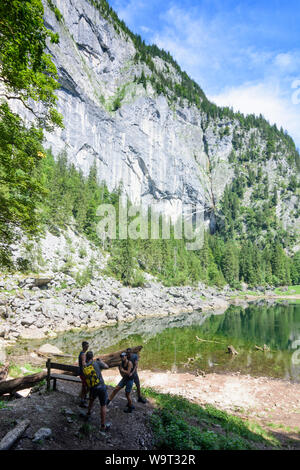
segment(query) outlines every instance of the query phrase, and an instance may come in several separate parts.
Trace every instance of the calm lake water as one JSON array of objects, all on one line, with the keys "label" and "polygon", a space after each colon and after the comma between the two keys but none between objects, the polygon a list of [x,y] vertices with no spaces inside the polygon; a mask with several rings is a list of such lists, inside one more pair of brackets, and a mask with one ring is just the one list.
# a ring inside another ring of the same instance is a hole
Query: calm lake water
[{"label": "calm lake water", "polygon": [[[250,306],[246,309],[232,305],[223,315],[206,314],[197,312],[189,314],[144,320],[140,319],[128,324],[122,324],[90,331],[70,332],[61,334],[56,338],[47,341],[74,356],[75,360],[84,339],[88,340],[95,354],[110,352],[130,346],[144,345],[140,357],[140,369],[186,371],[194,373],[198,370],[216,372],[239,372],[259,376],[268,376],[287,379],[300,382],[300,354],[298,354],[299,364],[294,363],[292,356],[296,349],[295,341],[300,339],[300,304],[286,304],[282,303],[271,306],[266,304]],[[38,341],[23,341],[19,347],[31,350],[38,346]],[[228,345],[233,345],[239,354],[233,357],[226,352]],[[263,352],[255,349],[255,345],[263,347],[264,343],[270,348],[270,352]],[[207,340],[199,342],[196,337]]]}]

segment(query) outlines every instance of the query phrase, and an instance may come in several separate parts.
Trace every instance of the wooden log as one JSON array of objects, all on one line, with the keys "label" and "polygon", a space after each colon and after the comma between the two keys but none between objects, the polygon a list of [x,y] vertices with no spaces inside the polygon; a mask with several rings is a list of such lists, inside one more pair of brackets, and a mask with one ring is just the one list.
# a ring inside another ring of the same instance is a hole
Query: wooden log
[{"label": "wooden log", "polygon": [[263,347],[263,348],[256,345],[255,344],[255,349],[265,352],[266,351],[270,351],[270,349],[265,343]]},{"label": "wooden log", "polygon": [[22,435],[30,424],[30,420],[23,420],[12,430],[7,433],[1,441],[0,444],[0,450],[9,450],[16,442]]},{"label": "wooden log", "polygon": [[227,352],[233,355],[237,355],[238,353],[235,348],[231,345],[229,347],[228,345],[228,350]]},{"label": "wooden log", "polygon": [[5,381],[7,377],[8,373],[9,365],[9,363],[5,363],[4,365],[0,367],[0,382],[3,381]]},{"label": "wooden log", "polygon": [[[121,360],[120,355],[122,352],[126,352],[126,349],[124,349],[116,352],[102,355],[94,359],[100,358],[98,359],[100,359],[106,363],[109,367],[109,368],[118,366],[121,364]],[[138,354],[141,350],[143,346],[138,346],[136,347],[132,347],[130,352]]]},{"label": "wooden log", "polygon": [[46,353],[38,350],[34,350],[35,353],[42,357],[44,357],[48,358],[50,356],[59,357],[64,358],[62,357],[67,357],[72,358],[73,356],[69,354],[65,353],[67,354],[52,353],[48,352]]},{"label": "wooden log", "polygon": [[42,380],[47,376],[47,371],[43,371],[38,373],[18,378],[0,382],[0,396],[8,393],[13,394],[18,391],[24,389],[29,388]]},{"label": "wooden log", "polygon": [[211,340],[207,340],[200,338],[197,336],[196,335],[196,339],[200,342],[206,342],[215,343],[222,344],[222,342],[218,341]]}]

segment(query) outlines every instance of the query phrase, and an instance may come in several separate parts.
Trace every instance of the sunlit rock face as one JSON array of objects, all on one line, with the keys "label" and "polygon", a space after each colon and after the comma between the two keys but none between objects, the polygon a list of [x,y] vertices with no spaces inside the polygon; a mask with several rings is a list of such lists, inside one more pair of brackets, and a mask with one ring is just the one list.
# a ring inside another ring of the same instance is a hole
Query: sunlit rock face
[{"label": "sunlit rock face", "polygon": [[[105,180],[111,190],[122,184],[125,191],[133,203],[153,204],[157,209],[175,218],[181,212],[183,204],[199,204],[202,210],[211,208],[214,202],[212,191],[217,199],[222,194],[225,185],[231,177],[232,172],[228,166],[227,157],[231,150],[231,138],[220,143],[208,132],[208,145],[214,147],[211,157],[222,160],[222,170],[209,168],[210,163],[204,146],[201,113],[194,107],[170,107],[164,95],[157,96],[149,84],[146,91],[142,85],[134,83],[134,76],[141,73],[141,65],[134,63],[135,48],[130,39],[126,39],[123,33],[117,34],[113,26],[101,17],[99,12],[87,0],[64,0],[55,2],[63,16],[63,21],[59,23],[45,0],[45,21],[47,27],[59,32],[60,44],[49,46],[60,77],[61,88],[58,94],[58,107],[64,118],[65,129],[46,136],[48,145],[55,155],[65,149],[70,160],[87,175],[91,164],[96,161],[100,180]],[[114,102],[122,87],[125,91],[120,108],[113,112]],[[157,65],[163,67],[163,61],[157,58]],[[211,175],[215,178],[212,184]]]},{"label": "sunlit rock face", "polygon": [[[215,215],[226,186],[232,182],[236,170],[247,177],[248,168],[242,163],[234,163],[230,157],[233,150],[234,139],[239,135],[239,156],[248,152],[251,140],[255,139],[255,150],[263,157],[267,147],[267,139],[260,129],[244,127],[238,119],[216,118],[209,117],[195,106],[188,105],[187,101],[169,102],[167,96],[157,94],[148,80],[146,90],[138,80],[142,73],[150,78],[152,72],[145,63],[135,61],[136,49],[131,39],[102,16],[89,0],[51,0],[62,14],[62,19],[58,21],[47,0],[43,0],[45,11],[44,17],[46,26],[59,34],[60,40],[58,45],[49,44],[49,49],[59,73],[58,110],[63,114],[65,129],[45,134],[46,139],[45,148],[51,148],[55,156],[65,150],[70,161],[87,175],[92,164],[96,161],[99,181],[105,181],[110,190],[120,187],[133,203],[152,207],[175,220],[180,215],[190,213],[186,205],[196,206],[197,213],[204,215],[206,226],[215,231]],[[287,161],[288,149],[279,137],[276,143],[276,158],[260,159],[261,182],[267,175],[270,193],[275,188],[287,187],[290,177],[296,170]],[[277,215],[282,221],[286,229],[291,225],[299,229],[299,218],[295,217],[300,197],[288,196],[279,198],[276,208]],[[154,56],[155,68],[175,83],[181,83],[178,71],[170,64]],[[242,206],[257,208],[258,202],[251,197],[261,183],[255,181],[243,196]],[[254,160],[250,165],[253,171],[257,173],[258,163]]]}]

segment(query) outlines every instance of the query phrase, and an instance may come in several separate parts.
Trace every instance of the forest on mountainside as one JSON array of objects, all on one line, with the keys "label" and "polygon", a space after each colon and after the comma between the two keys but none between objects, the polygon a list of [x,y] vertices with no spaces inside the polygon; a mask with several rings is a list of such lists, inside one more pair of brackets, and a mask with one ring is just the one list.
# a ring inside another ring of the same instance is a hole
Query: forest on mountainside
[{"label": "forest on mountainside", "polygon": [[[235,169],[235,178],[227,187],[215,214],[216,220],[216,233],[206,233],[203,247],[196,251],[186,250],[186,240],[176,240],[172,226],[170,239],[106,240],[104,246],[97,236],[96,229],[99,218],[96,214],[99,203],[111,203],[118,210],[121,189],[110,192],[93,165],[87,178],[69,162],[65,153],[55,157],[43,147],[43,130],[51,131],[57,126],[63,126],[62,118],[56,111],[56,91],[59,87],[57,72],[49,54],[45,53],[46,41],[59,42],[59,36],[45,27],[43,20],[43,6],[41,0],[11,1],[3,0],[1,4],[0,46],[1,80],[6,87],[0,107],[0,209],[0,261],[2,265],[13,270],[9,247],[25,233],[31,236],[40,236],[45,229],[56,232],[75,220],[77,230],[112,254],[106,270],[128,285],[143,285],[143,272],[148,272],[159,278],[167,285],[193,284],[199,281],[221,286],[227,283],[238,288],[243,281],[251,285],[300,284],[300,252],[293,253],[291,248],[296,242],[295,235],[283,229],[275,211],[276,202],[282,191],[299,192],[299,178],[292,176],[287,188],[279,188],[269,193],[267,177],[262,175],[260,163],[272,158],[276,160],[276,141],[284,142],[290,165],[299,170],[299,155],[291,138],[283,130],[271,125],[262,117],[244,116],[227,108],[220,108],[208,101],[200,87],[183,72],[170,54],[154,46],[147,46],[139,36],[133,35],[104,0],[91,2],[100,10],[101,14],[128,35],[134,43],[137,51],[135,60],[145,62],[153,72],[151,77],[142,76],[135,79],[145,84],[149,79],[157,88],[157,93],[166,94],[170,100],[186,100],[207,115],[207,120],[226,117],[238,119],[242,129],[258,128],[267,141],[266,152],[258,153],[254,137],[247,152],[239,152],[243,135],[235,133],[233,142],[234,150],[230,157]],[[159,56],[178,71],[182,84],[168,82],[156,69],[153,59]],[[11,99],[20,100],[36,116],[29,127],[20,116],[12,112],[9,105]],[[255,183],[253,202],[260,200],[260,208],[244,207],[241,202],[244,191]],[[63,21],[62,15],[52,2],[48,2],[58,20]],[[32,102],[40,103],[40,113],[32,106]]]}]

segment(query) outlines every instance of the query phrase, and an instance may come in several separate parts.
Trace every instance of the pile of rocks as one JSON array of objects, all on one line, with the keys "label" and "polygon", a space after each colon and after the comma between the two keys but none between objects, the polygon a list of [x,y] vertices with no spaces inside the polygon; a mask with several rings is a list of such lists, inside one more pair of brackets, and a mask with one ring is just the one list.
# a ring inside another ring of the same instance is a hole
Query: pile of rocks
[{"label": "pile of rocks", "polygon": [[[0,291],[0,337],[10,340],[14,340],[20,337],[29,338],[37,338],[46,336],[51,332],[57,332],[67,330],[72,328],[95,327],[131,321],[138,317],[162,316],[184,312],[211,310],[225,311],[228,305],[225,295],[211,288],[205,288],[201,284],[196,288],[188,286],[167,288],[150,278],[144,287],[131,288],[125,287],[115,279],[99,275],[83,288],[74,287],[74,280],[66,275],[61,273],[53,278],[28,278],[20,280],[10,280],[15,289],[10,292]],[[62,281],[67,284],[67,288],[61,289],[56,288]]]}]

